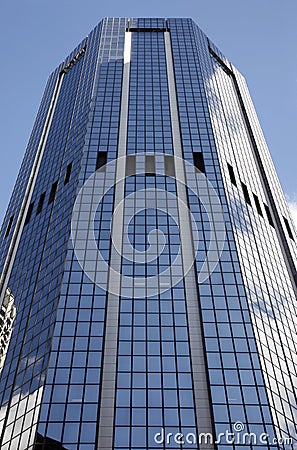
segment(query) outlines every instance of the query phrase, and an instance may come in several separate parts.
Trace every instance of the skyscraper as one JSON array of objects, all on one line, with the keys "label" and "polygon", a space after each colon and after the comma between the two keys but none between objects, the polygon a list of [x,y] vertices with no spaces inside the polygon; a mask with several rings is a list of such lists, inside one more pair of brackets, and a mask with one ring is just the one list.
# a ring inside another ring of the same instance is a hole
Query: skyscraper
[{"label": "skyscraper", "polygon": [[0,403],[1,450],[35,449],[104,450],[186,448],[281,448],[292,449],[297,440],[296,425],[297,398],[296,317],[296,232],[244,80],[241,74],[190,19],[112,19],[104,19],[50,75],[1,231]]}]

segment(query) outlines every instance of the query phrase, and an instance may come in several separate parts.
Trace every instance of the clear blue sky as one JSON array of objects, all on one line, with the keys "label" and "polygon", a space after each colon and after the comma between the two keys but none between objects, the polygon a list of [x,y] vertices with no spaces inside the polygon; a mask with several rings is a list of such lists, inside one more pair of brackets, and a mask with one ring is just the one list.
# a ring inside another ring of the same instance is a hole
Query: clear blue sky
[{"label": "clear blue sky", "polygon": [[105,16],[140,17],[150,16],[169,17],[192,17],[196,22],[246,77],[278,173],[285,192],[292,200],[297,201],[296,167],[297,163],[296,139],[297,131],[297,0],[247,0],[182,0],[178,2],[173,0],[127,0],[123,1],[73,0],[1,0],[0,7],[1,62],[0,83],[0,123],[1,141],[0,164],[2,168],[0,180],[0,223],[3,217],[25,149],[48,75],[92,28]]}]

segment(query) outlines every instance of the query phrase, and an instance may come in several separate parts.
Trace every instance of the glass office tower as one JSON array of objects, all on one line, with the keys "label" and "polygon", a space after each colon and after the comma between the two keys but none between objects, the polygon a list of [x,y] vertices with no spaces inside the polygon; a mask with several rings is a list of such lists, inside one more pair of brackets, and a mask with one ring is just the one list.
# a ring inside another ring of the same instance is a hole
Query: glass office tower
[{"label": "glass office tower", "polygon": [[189,448],[204,449],[293,448],[296,443],[297,380],[296,353],[297,236],[243,76],[190,19],[125,19],[105,18],[49,77],[0,235],[1,305],[0,334],[0,406],[1,450],[45,449],[102,450]]}]

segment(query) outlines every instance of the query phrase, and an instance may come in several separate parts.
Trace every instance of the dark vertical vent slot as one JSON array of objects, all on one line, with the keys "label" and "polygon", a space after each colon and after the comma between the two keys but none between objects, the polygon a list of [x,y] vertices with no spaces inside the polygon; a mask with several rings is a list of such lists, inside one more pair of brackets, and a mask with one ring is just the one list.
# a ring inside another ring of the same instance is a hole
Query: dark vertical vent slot
[{"label": "dark vertical vent slot", "polygon": [[27,214],[24,225],[27,225],[29,222],[31,218],[33,210],[34,204],[35,203],[31,203],[29,206],[27,213]]},{"label": "dark vertical vent slot", "polygon": [[155,160],[154,156],[150,155],[147,155],[145,159],[145,171],[147,176],[155,176]]},{"label": "dark vertical vent slot", "polygon": [[202,152],[193,152],[193,158],[195,167],[200,171],[200,172],[205,173],[205,167],[204,160]]},{"label": "dark vertical vent slot", "polygon": [[5,234],[5,238],[7,238],[10,233],[14,218],[14,216],[11,216],[8,223]]},{"label": "dark vertical vent slot", "polygon": [[244,196],[244,198],[247,204],[251,205],[251,201],[248,190],[247,186],[242,182],[241,183]]},{"label": "dark vertical vent slot", "polygon": [[96,171],[105,165],[106,165],[107,161],[107,152],[100,151],[97,155],[96,166]]},{"label": "dark vertical vent slot", "polygon": [[253,193],[253,196],[256,207],[258,214],[262,216],[263,218],[263,213],[261,207],[259,199],[257,195]]},{"label": "dark vertical vent slot", "polygon": [[269,207],[264,202],[264,206],[266,214],[269,224],[273,227],[274,227],[274,224],[271,214]]},{"label": "dark vertical vent slot", "polygon": [[72,163],[68,164],[67,167],[66,172],[64,180],[64,185],[65,185],[69,182],[71,174],[72,167]]},{"label": "dark vertical vent slot", "polygon": [[44,192],[43,192],[40,197],[37,208],[36,215],[40,214],[42,210],[45,198],[46,193]]},{"label": "dark vertical vent slot", "polygon": [[165,155],[164,158],[165,169],[165,173],[166,175],[171,177],[175,177],[175,171],[174,158],[170,155]]},{"label": "dark vertical vent slot", "polygon": [[289,223],[286,217],[283,217],[284,221],[289,237],[293,240],[294,240],[294,237]]},{"label": "dark vertical vent slot", "polygon": [[48,199],[48,204],[50,204],[54,201],[57,189],[58,182],[56,181],[52,186],[50,193],[49,200]]},{"label": "dark vertical vent slot", "polygon": [[126,176],[131,176],[135,175],[136,171],[136,156],[134,155],[128,155],[126,158]]},{"label": "dark vertical vent slot", "polygon": [[234,170],[232,166],[228,163],[227,163],[229,174],[231,182],[234,186],[237,186]]}]

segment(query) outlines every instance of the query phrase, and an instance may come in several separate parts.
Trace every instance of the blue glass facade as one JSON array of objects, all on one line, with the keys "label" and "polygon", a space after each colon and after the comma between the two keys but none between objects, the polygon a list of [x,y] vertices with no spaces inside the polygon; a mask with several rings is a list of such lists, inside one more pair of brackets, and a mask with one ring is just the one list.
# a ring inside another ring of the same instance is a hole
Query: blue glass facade
[{"label": "blue glass facade", "polygon": [[106,450],[177,448],[260,449],[279,448],[292,449],[297,440],[296,293],[296,233],[243,77],[190,19],[112,19],[104,19],[50,76],[0,234],[1,302],[10,289],[16,313],[3,368],[0,375],[0,418],[1,450],[31,449]]}]

